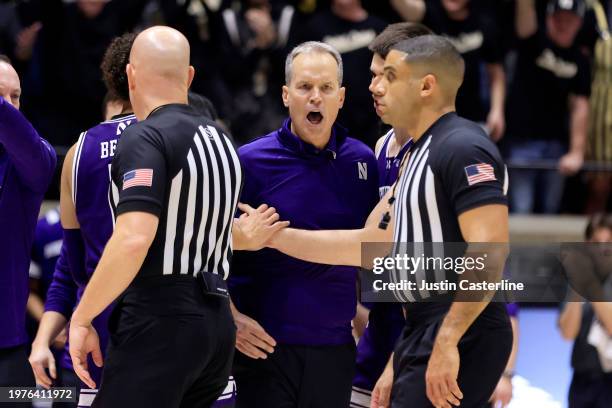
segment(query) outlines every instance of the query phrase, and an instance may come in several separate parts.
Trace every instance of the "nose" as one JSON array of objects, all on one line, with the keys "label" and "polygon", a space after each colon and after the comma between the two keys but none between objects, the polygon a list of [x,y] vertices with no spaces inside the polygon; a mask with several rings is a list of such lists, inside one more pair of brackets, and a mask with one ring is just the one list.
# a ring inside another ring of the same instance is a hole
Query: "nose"
[{"label": "nose", "polygon": [[309,102],[314,105],[317,105],[321,103],[322,99],[321,95],[321,91],[317,88],[315,87],[314,86],[310,95]]},{"label": "nose", "polygon": [[372,78],[369,88],[369,90],[372,94],[376,96],[380,96],[384,94],[384,89],[381,85],[381,78],[378,76],[376,76]]}]

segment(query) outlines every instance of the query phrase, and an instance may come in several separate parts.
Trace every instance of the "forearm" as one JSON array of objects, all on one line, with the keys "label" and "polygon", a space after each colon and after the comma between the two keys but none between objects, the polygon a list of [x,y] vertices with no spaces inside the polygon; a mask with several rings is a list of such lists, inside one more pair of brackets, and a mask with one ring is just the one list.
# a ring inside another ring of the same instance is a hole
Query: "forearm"
[{"label": "forearm", "polygon": [[391,5],[402,18],[406,21],[415,22],[419,22],[423,19],[425,14],[426,8],[425,2],[422,0],[391,0]]},{"label": "forearm", "polygon": [[580,329],[581,323],[583,302],[567,302],[565,305],[559,317],[558,324],[563,338],[567,340],[572,340],[576,338]]},{"label": "forearm", "polygon": [[143,263],[150,243],[138,236],[133,236],[129,233],[115,230],[107,245],[96,269],[73,316],[72,320],[81,323],[89,323],[114,301],[129,285],[135,277]]},{"label": "forearm", "polygon": [[519,328],[518,319],[515,317],[510,317],[512,327],[513,339],[511,353],[509,357],[508,362],[506,366],[506,372],[514,372],[516,365],[516,361],[518,352],[519,336]]},{"label": "forearm", "polygon": [[243,232],[237,223],[235,218],[232,225],[232,246],[233,250],[246,250],[247,245],[246,238]]},{"label": "forearm", "polygon": [[582,155],[584,155],[586,146],[588,123],[588,102],[585,97],[576,97],[572,104],[571,121],[570,152]]},{"label": "forearm", "polygon": [[537,30],[538,23],[535,8],[534,0],[516,0],[516,8],[515,25],[516,33],[519,38],[527,38],[534,34]]},{"label": "forearm", "polygon": [[313,231],[288,228],[279,232],[273,241],[273,248],[278,250],[292,257],[306,261],[317,263],[333,265],[361,266],[361,245],[363,230],[347,230]]},{"label": "forearm", "polygon": [[44,304],[41,299],[38,295],[34,293],[30,293],[28,298],[27,305],[27,310],[30,316],[32,316],[36,321],[40,321],[44,312]]},{"label": "forearm", "polygon": [[490,78],[491,107],[491,111],[503,113],[504,109],[506,92],[506,82],[505,73],[501,64],[488,64],[488,70]]},{"label": "forearm", "polygon": [[592,306],[598,319],[607,332],[609,336],[612,336],[612,302],[591,302]]},{"label": "forearm", "polygon": [[43,345],[47,347],[50,346],[53,341],[61,332],[66,327],[67,321],[65,316],[57,312],[51,311],[46,311],[42,316],[36,336],[33,343]]},{"label": "forearm", "polygon": [[439,330],[436,339],[436,343],[443,345],[451,345],[456,346],[467,330],[489,303],[484,301],[482,302],[453,302],[449,311],[445,317]]},{"label": "forearm", "polygon": [[46,190],[53,174],[56,162],[55,152],[38,134],[27,119],[16,109],[0,97],[0,140],[15,167],[20,178],[31,189],[35,191]]}]

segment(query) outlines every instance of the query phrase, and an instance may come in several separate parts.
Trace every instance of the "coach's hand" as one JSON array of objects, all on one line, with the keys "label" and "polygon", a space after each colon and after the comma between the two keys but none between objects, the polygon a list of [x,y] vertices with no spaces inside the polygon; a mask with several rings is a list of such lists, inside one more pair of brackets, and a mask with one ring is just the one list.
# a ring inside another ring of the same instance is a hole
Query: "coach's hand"
[{"label": "coach's hand", "polygon": [[371,395],[371,403],[370,408],[386,408],[390,407],[390,401],[391,393],[393,382],[393,370],[392,359],[386,366],[383,372],[376,383]]},{"label": "coach's hand", "polygon": [[247,316],[239,312],[232,306],[232,312],[237,329],[236,336],[236,348],[241,352],[249,357],[256,359],[266,359],[268,354],[274,352],[274,348],[276,344],[275,340],[254,320]]},{"label": "coach's hand", "polygon": [[103,361],[98,335],[91,323],[78,323],[73,321],[70,325],[69,338],[69,351],[75,372],[82,381],[92,389],[96,388],[96,384],[92,379],[89,373],[88,368],[87,356],[91,352],[93,361],[98,367],[102,367]]},{"label": "coach's hand", "polygon": [[559,163],[559,172],[566,176],[571,176],[577,173],[582,167],[584,163],[584,157],[582,153],[578,152],[569,152],[560,158]]},{"label": "coach's hand", "polygon": [[238,206],[243,213],[239,218],[235,220],[235,226],[239,229],[241,237],[237,246],[239,249],[255,251],[263,248],[273,235],[280,230],[289,226],[289,221],[279,221],[279,215],[274,207],[269,207],[265,204],[260,205],[256,210],[247,204],[239,203]]},{"label": "coach's hand", "polygon": [[450,408],[453,406],[459,406],[463,395],[459,388],[457,381],[460,363],[460,359],[458,349],[456,344],[443,343],[436,341],[429,361],[426,373],[426,392],[427,396],[433,405],[437,408]]},{"label": "coach's hand", "polygon": [[[36,383],[47,389],[51,388],[52,380],[57,378],[55,360],[48,344],[39,344],[35,342],[32,345],[32,350],[29,359],[31,365],[36,379]],[[46,368],[48,368],[51,378],[47,375],[45,371]]]}]

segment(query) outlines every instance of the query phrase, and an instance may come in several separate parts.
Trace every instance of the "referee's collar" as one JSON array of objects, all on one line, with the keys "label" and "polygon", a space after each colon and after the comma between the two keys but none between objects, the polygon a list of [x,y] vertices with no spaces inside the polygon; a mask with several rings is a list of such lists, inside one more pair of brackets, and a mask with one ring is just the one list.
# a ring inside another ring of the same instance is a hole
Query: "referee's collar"
[{"label": "referee's collar", "polygon": [[307,155],[318,156],[326,156],[330,158],[335,159],[339,153],[340,147],[347,136],[347,130],[338,124],[333,124],[331,131],[331,135],[327,145],[321,151],[311,144],[305,142],[292,132],[291,131],[291,119],[287,118],[278,132],[278,137],[283,145],[293,151]]},{"label": "referee's collar", "polygon": [[158,114],[161,112],[172,111],[189,112],[193,113],[194,111],[190,105],[181,103],[170,103],[168,104],[160,105],[154,109],[150,112],[146,119]]},{"label": "referee's collar", "polygon": [[457,117],[456,111],[451,111],[442,115],[434,122],[430,126],[421,136],[414,144],[414,146],[418,146],[431,135],[435,137],[435,133],[437,133],[437,130],[450,120]]}]

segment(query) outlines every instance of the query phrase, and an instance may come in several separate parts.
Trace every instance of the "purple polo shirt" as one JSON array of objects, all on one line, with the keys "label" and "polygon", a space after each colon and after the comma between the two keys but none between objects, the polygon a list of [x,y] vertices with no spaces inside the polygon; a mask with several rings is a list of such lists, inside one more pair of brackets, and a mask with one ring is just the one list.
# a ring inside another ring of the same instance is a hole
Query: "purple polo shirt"
[{"label": "purple polo shirt", "polygon": [[28,340],[25,327],[26,305],[29,291],[28,282],[31,249],[41,202],[52,178],[56,163],[56,156],[52,147],[43,139],[38,134],[26,118],[16,109],[0,97],[0,321],[0,348],[7,348],[23,344]]},{"label": "purple polo shirt", "polygon": [[[290,131],[290,119],[281,128],[242,147],[239,151],[245,177],[241,201],[255,207],[265,203],[276,208],[282,220],[289,220],[292,227],[311,230],[350,229],[361,228],[374,205],[378,202],[378,177],[376,160],[372,151],[363,143],[347,136],[346,131],[335,125],[326,149],[319,151],[313,146],[302,141]],[[301,261],[268,248],[254,252],[239,251],[235,253],[228,284],[232,299],[239,311],[255,319],[279,344],[308,345],[338,345],[352,342],[351,321],[355,314],[357,269],[353,267],[333,266]]]}]

